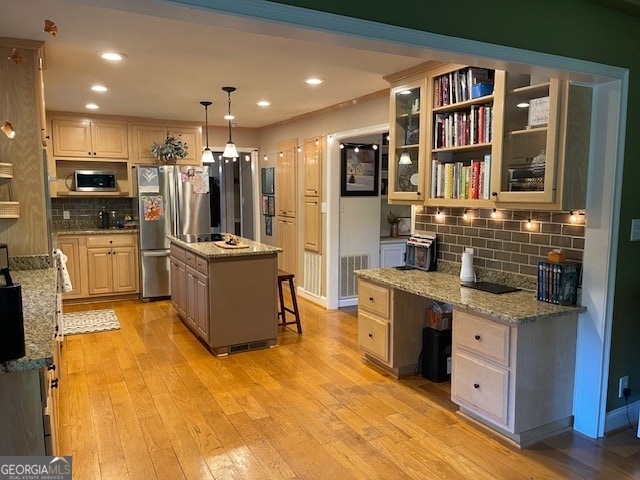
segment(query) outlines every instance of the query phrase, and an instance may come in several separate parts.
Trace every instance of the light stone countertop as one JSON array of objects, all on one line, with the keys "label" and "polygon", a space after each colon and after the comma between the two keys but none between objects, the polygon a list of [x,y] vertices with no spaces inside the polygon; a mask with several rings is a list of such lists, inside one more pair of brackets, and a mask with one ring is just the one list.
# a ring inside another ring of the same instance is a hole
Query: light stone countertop
[{"label": "light stone countertop", "polygon": [[231,249],[223,248],[215,245],[215,242],[207,242],[187,243],[175,237],[170,237],[171,242],[196,254],[211,259],[229,257],[237,257],[257,255],[276,254],[282,252],[281,248],[249,240],[241,237],[237,237],[240,243],[249,245],[247,248]]},{"label": "light stone countertop", "polygon": [[53,360],[53,344],[56,304],[56,286],[57,274],[54,268],[26,270],[19,270],[10,272],[14,284],[20,284],[22,296],[25,339],[25,356],[19,359],[7,361],[2,364],[5,368],[0,368],[0,373],[22,371],[41,368],[50,365]]},{"label": "light stone countertop", "polygon": [[448,304],[511,323],[522,323],[533,322],[545,318],[561,316],[570,313],[581,313],[586,311],[586,307],[578,306],[564,306],[538,301],[534,291],[526,290],[501,294],[494,294],[460,286],[459,277],[454,275],[433,271],[411,270],[398,270],[394,268],[355,270],[355,275],[362,279]]},{"label": "light stone countertop", "polygon": [[54,235],[93,235],[116,234],[137,234],[139,230],[138,228],[132,229],[123,228],[111,229],[97,229],[89,229],[67,230],[58,230],[54,232],[53,231]]}]

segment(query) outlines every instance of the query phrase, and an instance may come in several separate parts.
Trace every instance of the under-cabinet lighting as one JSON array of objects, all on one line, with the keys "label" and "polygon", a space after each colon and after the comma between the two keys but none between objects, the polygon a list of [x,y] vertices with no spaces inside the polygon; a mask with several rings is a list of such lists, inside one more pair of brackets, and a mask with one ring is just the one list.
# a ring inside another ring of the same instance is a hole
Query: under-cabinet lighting
[{"label": "under-cabinet lighting", "polygon": [[491,215],[491,218],[496,218],[497,216],[497,212],[496,208],[493,208]]}]

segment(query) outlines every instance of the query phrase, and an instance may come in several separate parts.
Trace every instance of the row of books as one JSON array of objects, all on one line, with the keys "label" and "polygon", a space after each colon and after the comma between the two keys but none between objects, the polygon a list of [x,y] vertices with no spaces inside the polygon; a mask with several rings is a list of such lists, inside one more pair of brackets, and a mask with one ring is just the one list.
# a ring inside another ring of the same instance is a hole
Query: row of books
[{"label": "row of books", "polygon": [[468,100],[472,98],[472,86],[477,83],[482,83],[484,82],[493,83],[493,71],[488,69],[473,67],[468,67],[439,76],[434,79],[434,106],[437,107],[445,106]]},{"label": "row of books", "polygon": [[491,142],[492,136],[493,106],[489,105],[472,105],[468,110],[445,113],[437,113],[434,117],[434,149],[447,148]]},{"label": "row of books", "polygon": [[443,162],[434,159],[432,162],[431,183],[431,191],[430,198],[461,199],[490,199],[491,154],[487,153],[482,160],[473,160],[468,164],[461,162]]},{"label": "row of books", "polygon": [[556,263],[541,261],[538,264],[538,273],[537,300],[560,305],[575,305],[577,301],[577,291],[580,280],[580,264],[568,262],[566,263]]}]

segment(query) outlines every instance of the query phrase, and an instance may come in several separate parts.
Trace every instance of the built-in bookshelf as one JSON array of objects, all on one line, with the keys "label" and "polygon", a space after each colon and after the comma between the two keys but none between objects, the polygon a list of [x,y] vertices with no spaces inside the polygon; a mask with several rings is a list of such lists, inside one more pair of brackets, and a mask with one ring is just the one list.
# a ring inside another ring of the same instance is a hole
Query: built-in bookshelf
[{"label": "built-in bookshelf", "polygon": [[429,191],[425,204],[442,204],[444,199],[449,204],[491,201],[492,158],[494,153],[493,138],[495,129],[494,120],[494,96],[502,93],[502,83],[496,80],[496,72],[490,69],[460,65],[448,65],[432,72],[429,80],[432,96],[430,110],[432,131],[429,143],[428,163],[430,164]]}]

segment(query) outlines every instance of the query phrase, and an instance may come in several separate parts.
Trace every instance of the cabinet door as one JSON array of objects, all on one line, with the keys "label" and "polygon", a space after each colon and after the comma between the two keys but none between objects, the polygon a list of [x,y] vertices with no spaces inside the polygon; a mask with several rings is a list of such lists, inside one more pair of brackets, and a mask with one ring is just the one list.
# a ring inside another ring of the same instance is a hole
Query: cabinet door
[{"label": "cabinet door", "polygon": [[108,294],[113,291],[113,277],[111,248],[87,248],[88,280],[88,291],[90,295]]},{"label": "cabinet door", "polygon": [[178,164],[188,165],[201,164],[202,147],[201,134],[198,128],[180,127],[181,128],[168,126],[168,129],[171,135],[172,135],[187,145],[187,156],[177,161]]},{"label": "cabinet door", "polygon": [[318,197],[304,197],[304,246],[305,250],[316,252],[320,252],[321,248],[321,204]]},{"label": "cabinet door", "polygon": [[288,272],[296,274],[297,266],[297,243],[296,224],[295,219],[284,217],[277,217],[277,226],[278,246],[284,250],[278,254],[278,268]]},{"label": "cabinet door", "polygon": [[178,312],[180,316],[185,317],[186,315],[186,268],[184,262],[180,261],[174,257],[171,257],[171,299],[172,303]]},{"label": "cabinet door", "polygon": [[363,312],[359,310],[358,315],[358,343],[360,348],[377,357],[385,363],[389,362],[389,322]]},{"label": "cabinet door", "polygon": [[276,193],[276,207],[278,215],[292,217],[296,217],[297,191],[297,147],[294,141],[288,141],[277,144],[281,153],[278,157],[277,161],[275,189]]},{"label": "cabinet door", "polygon": [[57,120],[52,120],[53,148],[53,152],[55,156],[73,156],[88,157],[93,156],[93,152],[91,144],[91,123],[87,120],[67,120],[59,119]]},{"label": "cabinet door", "polygon": [[209,336],[210,329],[209,326],[209,289],[208,278],[200,273],[195,274],[196,303],[195,316],[196,329],[201,338],[208,344],[210,343]]},{"label": "cabinet door", "polygon": [[380,246],[380,267],[382,268],[400,266],[405,264],[406,242],[405,241],[397,243],[382,243]]},{"label": "cabinet door", "polygon": [[190,327],[196,332],[197,324],[196,322],[198,305],[197,298],[198,291],[197,284],[196,271],[187,265],[186,270],[186,319]]},{"label": "cabinet door", "polygon": [[57,242],[58,247],[64,254],[67,258],[66,266],[73,289],[72,291],[63,294],[63,299],[70,299],[82,297],[82,278],[80,266],[80,238],[73,236],[59,236]]},{"label": "cabinet door", "polygon": [[534,77],[530,75],[507,73],[505,75],[505,87],[502,126],[502,155],[496,158],[499,162],[492,178],[496,202],[505,203],[551,203],[555,201],[556,175],[558,152],[557,144],[559,123],[561,84],[558,79]]},{"label": "cabinet door", "polygon": [[93,156],[104,158],[128,158],[129,154],[128,149],[128,132],[127,125],[123,123],[97,122],[91,122],[92,150]]},{"label": "cabinet door", "polygon": [[389,202],[420,203],[425,198],[424,181],[426,116],[425,115],[426,81],[424,77],[415,81],[393,87],[391,91],[390,114],[389,174],[388,197]]},{"label": "cabinet door", "polygon": [[136,247],[114,247],[111,252],[113,279],[113,293],[122,293],[129,292],[133,293],[138,291],[138,284]]},{"label": "cabinet door", "polygon": [[163,142],[166,137],[167,131],[164,126],[150,125],[132,125],[133,146],[132,159],[134,163],[157,163],[157,161],[150,149],[154,142],[159,143]]},{"label": "cabinet door", "polygon": [[305,184],[304,187],[304,195],[319,197],[321,196],[322,168],[322,156],[321,139],[305,140],[304,147],[304,161],[303,163],[305,172],[304,177]]}]

